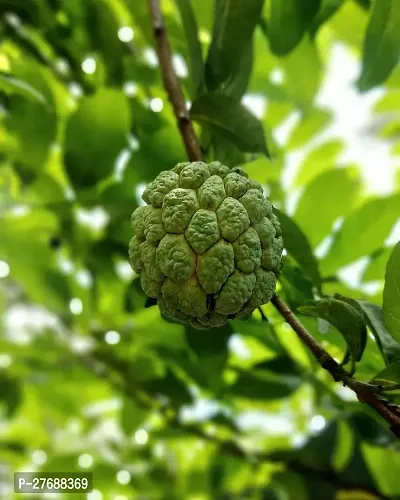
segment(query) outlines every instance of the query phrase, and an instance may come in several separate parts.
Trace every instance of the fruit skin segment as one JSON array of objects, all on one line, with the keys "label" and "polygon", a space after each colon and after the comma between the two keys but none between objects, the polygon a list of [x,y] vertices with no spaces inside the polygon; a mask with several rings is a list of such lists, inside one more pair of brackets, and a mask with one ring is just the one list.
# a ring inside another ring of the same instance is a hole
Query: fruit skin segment
[{"label": "fruit skin segment", "polygon": [[133,213],[131,219],[133,235],[129,243],[129,259],[133,270],[139,275],[143,290],[149,297],[157,299],[159,309],[166,317],[203,329],[223,326],[227,320],[249,314],[260,306],[270,301],[274,294],[281,265],[283,243],[279,221],[273,213],[270,201],[264,196],[262,186],[256,181],[250,179],[240,167],[229,168],[218,162],[179,163],[170,170],[161,172],[146,188],[142,197],[147,206],[140,206]]}]

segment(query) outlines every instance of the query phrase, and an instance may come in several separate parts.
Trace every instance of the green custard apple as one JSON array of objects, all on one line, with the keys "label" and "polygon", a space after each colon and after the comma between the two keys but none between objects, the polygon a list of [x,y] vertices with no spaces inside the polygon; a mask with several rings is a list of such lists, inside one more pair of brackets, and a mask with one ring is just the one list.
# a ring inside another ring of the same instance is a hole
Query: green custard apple
[{"label": "green custard apple", "polygon": [[283,245],[279,221],[272,211],[271,203],[264,195],[262,186],[256,181],[248,179],[248,175],[239,167],[229,168],[218,162],[209,163],[195,162],[178,164],[170,170],[161,172],[147,187],[142,196],[147,205],[138,207],[132,214],[133,235],[129,244],[129,258],[133,270],[140,275],[141,285],[147,296],[157,300],[160,311],[166,316],[183,323],[188,323],[197,328],[221,327],[229,319],[247,315],[260,306],[270,301],[275,292],[277,277],[280,270]]}]

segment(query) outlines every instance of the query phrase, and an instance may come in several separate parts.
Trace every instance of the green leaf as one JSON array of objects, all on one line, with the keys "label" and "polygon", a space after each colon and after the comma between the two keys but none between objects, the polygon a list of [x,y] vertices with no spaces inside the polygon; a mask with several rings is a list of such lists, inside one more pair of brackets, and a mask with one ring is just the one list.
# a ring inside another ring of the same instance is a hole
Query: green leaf
[{"label": "green leaf", "polygon": [[335,470],[339,472],[345,468],[348,464],[353,454],[354,448],[354,434],[349,423],[344,420],[338,420],[338,427],[337,432],[338,432],[334,454],[332,458],[332,464]]},{"label": "green leaf", "polygon": [[282,270],[279,279],[289,305],[292,309],[296,309],[300,305],[304,305],[305,301],[314,299],[312,283],[308,277],[305,277],[301,269],[293,265],[289,258],[283,256],[282,263]]},{"label": "green leaf", "polygon": [[[192,364],[197,364],[199,370],[204,372],[204,377],[207,386],[216,392],[220,389],[224,382],[223,378],[221,378],[221,374],[225,369],[228,358],[228,341],[233,332],[232,328],[229,324],[221,328],[211,328],[203,331],[200,336],[198,331],[190,327],[185,327],[185,333],[186,339],[191,349],[195,352],[197,359],[197,363],[191,358]],[[206,365],[207,370],[203,370]]]},{"label": "green leaf", "polygon": [[354,1],[346,2],[348,1],[342,3],[341,7],[331,19],[329,25],[337,38],[345,43],[358,51],[359,51],[364,39],[368,21],[368,13]]},{"label": "green leaf", "polygon": [[192,95],[195,99],[200,91],[204,78],[204,66],[202,52],[202,48],[198,36],[198,27],[191,3],[189,0],[176,0],[180,14],[188,47],[189,57],[189,70],[192,82],[193,91]]},{"label": "green leaf", "polygon": [[379,136],[384,139],[397,139],[400,135],[400,120],[395,118],[394,119],[390,119],[386,121],[386,122],[379,131]]},{"label": "green leaf", "polygon": [[260,363],[247,372],[241,372],[231,389],[234,396],[252,399],[268,400],[273,399],[283,398],[288,396],[299,388],[301,381],[295,364],[290,358],[284,357],[280,357],[266,362]]},{"label": "green leaf", "polygon": [[278,162],[275,163],[271,161],[263,156],[261,156],[256,159],[247,163],[243,163],[242,166],[249,176],[249,178],[256,180],[262,184],[267,183],[271,185],[277,182],[282,172],[282,162]]},{"label": "green leaf", "polygon": [[277,216],[281,224],[284,246],[289,254],[294,258],[303,270],[311,279],[315,286],[320,290],[321,282],[317,261],[313,253],[309,241],[301,229],[292,219],[282,212],[277,209],[274,209]]},{"label": "green leaf", "polygon": [[12,417],[15,413],[19,407],[22,401],[22,392],[21,387],[19,381],[4,371],[0,371],[0,410],[3,404],[5,408],[5,414],[8,419]]},{"label": "green leaf", "polygon": [[383,385],[400,384],[400,361],[397,361],[391,364],[390,364],[373,378],[372,381],[379,384]]},{"label": "green leaf", "polygon": [[185,404],[192,404],[192,396],[186,384],[179,378],[177,376],[172,369],[168,369],[164,377],[144,382],[142,385],[146,390],[152,393],[160,394],[168,398],[172,407],[177,408]]},{"label": "green leaf", "polygon": [[236,73],[234,77],[231,78],[224,88],[224,94],[228,95],[239,101],[246,91],[247,89],[252,72],[253,66],[253,46],[250,42],[243,52],[242,61],[240,71]]},{"label": "green leaf", "polygon": [[130,360],[130,367],[129,371],[133,380],[136,380],[137,382],[141,382],[164,376],[165,371],[161,359],[145,352],[140,353],[135,355],[134,359]]},{"label": "green leaf", "polygon": [[149,412],[148,410],[138,405],[137,402],[130,398],[131,399],[124,398],[123,403],[121,414],[121,424],[122,428],[127,435],[129,435],[137,429],[143,422],[146,418]]},{"label": "green leaf", "polygon": [[361,447],[363,456],[370,471],[375,483],[384,496],[394,499],[399,497],[400,491],[399,473],[400,467],[400,452],[394,448],[390,447],[373,446],[365,443],[362,443]]},{"label": "green leaf", "polygon": [[232,327],[229,325],[219,328],[210,328],[203,331],[199,336],[199,331],[191,327],[185,327],[185,333],[186,339],[191,349],[196,353],[198,362],[203,366],[207,366],[207,376],[216,377],[221,382],[221,374],[225,366],[228,356],[228,341],[233,332]]},{"label": "green leaf", "polygon": [[241,150],[246,152],[263,153],[268,156],[267,146],[265,140],[264,130],[261,123],[249,110],[229,96],[214,94],[207,94],[194,101],[191,108],[191,117],[196,121],[208,127],[212,130],[233,143]]},{"label": "green leaf", "polygon": [[143,307],[147,308],[152,307],[157,305],[158,301],[157,299],[152,298],[148,297],[146,300],[145,306]]},{"label": "green leaf", "polygon": [[360,300],[358,302],[364,314],[367,325],[371,331],[383,355],[386,364],[390,364],[400,359],[400,343],[396,342],[387,330],[384,323],[383,311],[380,306],[364,301]]},{"label": "green leaf", "polygon": [[400,111],[400,91],[395,90],[393,91],[389,91],[384,94],[376,103],[373,108],[374,112],[379,113],[392,113],[396,111]]},{"label": "green leaf", "polygon": [[338,299],[329,298],[314,302],[312,305],[303,306],[298,309],[301,314],[324,319],[334,326],[343,336],[355,361],[360,361],[366,344],[367,336],[367,330],[362,316],[359,311],[348,303]]},{"label": "green leaf", "polygon": [[[95,52],[100,53],[104,61],[104,66],[107,77],[107,82],[111,83],[120,83],[122,79],[122,62],[124,51],[123,44],[116,35],[120,26],[120,21],[115,10],[115,3],[111,0],[103,0],[99,2],[96,0],[88,0],[86,7],[86,32],[89,39]],[[98,77],[99,69],[96,69],[94,76]]]},{"label": "green leaf", "polygon": [[255,339],[268,349],[277,354],[281,354],[285,352],[284,349],[276,339],[275,332],[271,324],[265,320],[260,322],[254,319],[254,316],[244,320],[233,320],[230,322],[235,331],[244,337],[250,337]]},{"label": "green leaf", "polygon": [[221,412],[219,412],[215,414],[215,415],[208,419],[209,422],[218,425],[216,426],[221,426],[222,428],[226,428],[233,432],[240,432],[239,426],[237,424],[234,419],[228,416]]},{"label": "green leaf", "polygon": [[[214,160],[219,161],[223,164],[229,167],[233,167],[237,165],[242,165],[245,160],[244,153],[240,151],[237,147],[232,144],[232,142],[219,135],[213,135],[210,145],[210,148],[212,152],[212,156],[210,156],[210,160]],[[262,157],[266,162],[267,160],[263,155]]]},{"label": "green leaf", "polygon": [[309,152],[299,170],[294,183],[294,187],[298,187],[306,185],[312,181],[317,175],[335,166],[338,157],[344,148],[344,144],[338,140],[329,140],[317,146]]},{"label": "green leaf", "polygon": [[[312,246],[315,247],[322,241],[325,236],[330,234],[334,222],[340,217],[347,215],[351,210],[359,198],[361,183],[357,170],[353,168],[343,168],[339,169],[334,169],[323,173],[307,184],[294,214],[294,218],[307,235]],[[319,209],[323,206],[323,210]]]},{"label": "green leaf", "polygon": [[264,120],[264,123],[268,125],[272,129],[273,129],[283,123],[293,111],[294,108],[292,103],[278,100],[272,100],[267,103],[267,107]]},{"label": "green leaf", "polygon": [[126,168],[123,183],[128,186],[141,182],[152,181],[161,171],[170,169],[171,165],[175,165],[180,162],[186,157],[183,143],[178,130],[172,126],[164,126],[155,132],[151,133],[147,130],[141,132],[139,137],[140,143],[140,148],[132,154],[131,158]]},{"label": "green leaf", "polygon": [[383,313],[385,324],[393,338],[400,342],[400,241],[394,248],[387,265],[385,279],[385,284],[383,294]]},{"label": "green leaf", "polygon": [[67,172],[74,186],[79,189],[91,187],[99,181],[110,175],[113,171],[115,162],[119,154],[126,145],[130,127],[130,117],[128,101],[122,92],[117,90],[102,88],[94,95],[82,98],[78,109],[71,117],[67,124],[66,131],[64,160]]},{"label": "green leaf", "polygon": [[322,25],[332,17],[340,7],[344,4],[343,0],[321,0],[320,8],[318,12],[314,18],[311,24],[310,31],[313,37]]},{"label": "green leaf", "polygon": [[354,0],[355,2],[367,12],[369,11],[373,0]]},{"label": "green leaf", "polygon": [[350,424],[357,438],[361,439],[361,441],[371,444],[381,445],[385,446],[397,441],[397,439],[392,432],[371,414],[362,411],[362,407],[356,412],[351,412],[346,419]]},{"label": "green leaf", "polygon": [[46,104],[46,100],[45,96],[34,88],[33,86],[9,73],[1,72],[0,70],[0,90],[4,92],[8,95],[17,94],[31,100],[36,100],[42,104]]},{"label": "green leaf", "polygon": [[312,103],[321,83],[322,73],[322,69],[316,45],[311,41],[309,36],[305,36],[295,49],[291,53],[281,60],[282,67],[285,75],[285,86],[288,97],[292,99],[298,107],[305,109],[309,108]]},{"label": "green leaf", "polygon": [[363,282],[368,282],[372,281],[383,280],[385,275],[386,270],[386,266],[390,256],[393,250],[393,247],[387,247],[379,250],[371,257],[369,263],[365,269],[362,278]]},{"label": "green leaf", "polygon": [[[306,497],[315,500],[321,500],[321,491],[325,491],[322,498],[337,499],[336,483],[338,479],[341,485],[338,489],[342,490],[344,483],[349,490],[356,490],[375,491],[375,483],[372,479],[368,468],[360,451],[359,439],[354,440],[353,453],[348,458],[346,467],[337,473],[334,469],[336,463],[335,452],[341,440],[341,434],[339,424],[342,418],[329,422],[322,431],[311,436],[303,446],[287,451],[275,452],[274,456],[279,460],[281,456],[284,461],[291,462],[294,466],[299,465],[302,473],[306,473],[306,483],[313,486],[312,491],[313,495]],[[351,424],[351,430],[358,438],[358,428],[352,420],[353,413],[345,420]],[[320,482],[318,486],[312,483],[321,477],[330,480],[326,482]],[[371,425],[375,425],[381,430],[382,426],[377,424],[372,420]],[[333,477],[335,478],[333,489],[330,482]],[[328,495],[324,494],[328,488]],[[305,466],[308,470],[300,467]]]},{"label": "green leaf", "polygon": [[366,91],[384,82],[389,76],[394,68],[398,63],[400,56],[400,4],[398,0],[380,0],[373,3],[372,11],[370,17],[364,42],[362,71],[358,81],[358,86],[361,91]]},{"label": "green leaf", "polygon": [[[370,344],[368,350],[364,353],[363,358],[363,362],[362,366],[358,368],[358,374],[366,375],[368,377],[375,373],[382,368],[384,359],[382,360],[382,350],[380,344],[376,343],[377,344]],[[346,295],[343,295],[339,293],[335,293],[333,297],[338,300],[345,302],[354,308],[361,316],[366,326],[370,327],[370,322],[361,306],[360,301],[350,298]],[[338,285],[335,283],[335,287]]]},{"label": "green leaf", "polygon": [[[59,209],[61,210],[62,206],[66,207],[68,203],[66,200],[65,192],[61,185],[50,175],[44,173],[39,176],[26,188],[21,196],[21,203],[28,202],[34,205],[43,206],[53,204]],[[66,202],[66,206],[62,204]]]},{"label": "green leaf", "polygon": [[242,71],[243,57],[246,57],[246,52],[251,42],[254,30],[259,20],[263,6],[264,0],[215,0],[215,14],[212,40],[207,59],[205,73],[206,83],[209,90],[214,90],[219,89],[227,82],[231,81],[236,75]]},{"label": "green leaf", "polygon": [[33,88],[46,100],[47,105],[43,105],[42,99],[27,99],[19,93],[13,93],[9,99],[9,112],[5,119],[5,124],[17,141],[19,147],[15,152],[14,159],[24,171],[33,171],[38,172],[42,170],[48,159],[51,145],[55,142],[57,133],[57,116],[53,108],[54,102],[47,74],[40,65],[25,61],[24,65],[20,63],[13,68],[14,75]]},{"label": "green leaf", "polygon": [[299,373],[298,367],[292,358],[282,355],[266,361],[263,361],[253,366],[253,369],[258,370],[267,370],[277,374],[288,375],[298,375]]},{"label": "green leaf", "polygon": [[[210,388],[210,379],[206,377],[208,375],[202,364],[193,362],[193,357],[189,355],[186,346],[179,351],[177,350],[172,350],[168,347],[155,347],[156,352],[165,363],[177,367],[199,386],[208,389]],[[169,321],[167,317],[165,321]]]},{"label": "green leaf", "polygon": [[285,149],[289,150],[302,148],[330,122],[332,118],[331,113],[323,109],[317,109],[312,110],[308,113],[305,114],[293,129],[285,145]]},{"label": "green leaf", "polygon": [[141,32],[145,40],[150,44],[153,40],[153,35],[151,27],[150,17],[148,14],[148,7],[146,2],[138,2],[134,0],[123,0],[129,10],[137,27]]},{"label": "green leaf", "polygon": [[[64,311],[70,299],[70,293],[67,279],[60,273],[56,266],[55,255],[50,246],[50,241],[53,236],[57,235],[59,230],[57,222],[51,212],[37,210],[20,217],[3,217],[0,226],[0,259],[4,259],[10,266],[10,277],[17,282],[32,301],[45,305],[49,309]],[[29,252],[21,251],[29,242]]]},{"label": "green leaf", "polygon": [[306,442],[300,447],[295,448],[291,450],[284,450],[275,452],[273,455],[277,460],[292,461],[305,465],[309,468],[319,471],[330,470],[332,467],[332,460],[334,456],[338,433],[338,422],[336,420],[330,422],[323,430],[314,435],[310,436]]},{"label": "green leaf", "polygon": [[288,54],[300,41],[318,11],[320,4],[320,0],[270,0],[269,5],[268,28],[268,34],[271,49],[276,55],[281,56]]},{"label": "green leaf", "polygon": [[391,230],[397,219],[400,212],[400,195],[397,194],[389,197],[374,199],[366,202],[346,218],[342,226],[335,236],[329,252],[321,262],[321,266],[324,274],[329,275],[334,274],[342,267],[353,262],[362,257],[370,254],[381,247]]}]

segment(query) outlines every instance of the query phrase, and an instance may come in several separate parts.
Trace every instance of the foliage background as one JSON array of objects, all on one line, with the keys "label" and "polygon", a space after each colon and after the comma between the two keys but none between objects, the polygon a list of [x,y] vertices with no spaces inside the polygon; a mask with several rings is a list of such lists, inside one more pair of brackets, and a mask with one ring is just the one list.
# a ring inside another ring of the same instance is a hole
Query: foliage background
[{"label": "foliage background", "polygon": [[[133,0],[0,0],[0,300],[2,311],[0,346],[0,487],[2,498],[13,498],[12,475],[15,470],[65,471],[93,470],[95,487],[90,500],[159,499],[343,499],[400,498],[400,447],[386,425],[319,366],[269,304],[251,319],[231,322],[225,329],[196,332],[162,320],[157,308],[147,301],[127,260],[131,213],[141,202],[143,187],[158,173],[185,159],[185,150],[163,87],[154,48],[146,1]],[[295,310],[322,294],[317,282],[321,278],[323,295],[338,293],[381,307],[386,265],[399,236],[400,178],[398,165],[400,113],[400,6],[398,0],[354,1],[217,1],[215,12],[212,0],[163,0],[162,7],[178,73],[208,161],[216,158],[230,166],[241,164],[251,177],[264,184],[275,207],[289,216],[284,226],[286,255],[279,291]],[[388,340],[381,356],[379,337],[370,324],[367,344],[355,371],[358,379],[368,381],[390,364],[389,381],[400,382],[400,348],[394,339]],[[342,360],[346,350],[345,337],[325,321],[299,313],[303,322],[334,358]],[[360,345],[362,333],[353,333],[349,346]],[[394,252],[392,270],[399,269],[400,258]],[[265,135],[271,159],[264,154]]]}]

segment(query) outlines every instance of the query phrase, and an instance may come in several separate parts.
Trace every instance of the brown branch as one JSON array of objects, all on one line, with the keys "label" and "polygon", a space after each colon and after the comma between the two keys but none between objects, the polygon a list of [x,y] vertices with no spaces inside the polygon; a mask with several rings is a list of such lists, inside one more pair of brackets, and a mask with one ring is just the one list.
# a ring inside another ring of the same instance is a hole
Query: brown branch
[{"label": "brown branch", "polygon": [[[391,429],[396,436],[400,438],[400,410],[389,403],[379,398],[376,392],[378,388],[374,386],[356,380],[341,367],[322,347],[311,335],[297,318],[291,310],[279,297],[275,296],[271,301],[276,308],[297,334],[301,340],[313,354],[321,365],[325,369],[331,374],[335,381],[341,381],[355,392],[360,401],[367,404],[392,425]],[[165,89],[172,104],[177,121],[190,161],[198,161],[202,158],[200,146],[197,139],[190,116],[187,110],[182,89],[172,64],[172,56],[167,34],[159,4],[159,0],[148,0],[148,4],[154,35],[156,41],[158,57]]]},{"label": "brown branch", "polygon": [[191,119],[187,110],[183,92],[177,76],[174,70],[172,62],[172,54],[159,4],[159,0],[148,0],[148,5],[152,22],[153,31],[156,43],[157,53],[165,89],[172,104],[179,128],[186,150],[188,156],[191,161],[200,161],[202,157],[201,151]]},{"label": "brown branch", "polygon": [[379,387],[358,381],[346,372],[312,336],[298,319],[290,308],[284,302],[281,298],[275,295],[271,301],[281,315],[292,328],[301,340],[308,348],[316,358],[320,365],[330,373],[335,381],[341,381],[354,391],[360,401],[367,404],[372,408],[387,421],[391,424],[391,429],[396,436],[400,438],[400,411],[388,402],[380,398],[378,394]]}]

